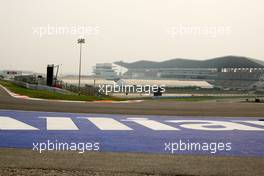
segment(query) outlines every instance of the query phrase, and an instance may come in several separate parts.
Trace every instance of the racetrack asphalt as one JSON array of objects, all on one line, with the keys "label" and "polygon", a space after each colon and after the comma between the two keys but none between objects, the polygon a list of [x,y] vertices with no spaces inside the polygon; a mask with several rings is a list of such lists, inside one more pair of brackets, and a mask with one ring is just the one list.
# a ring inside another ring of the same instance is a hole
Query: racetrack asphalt
[{"label": "racetrack asphalt", "polygon": [[85,113],[115,114],[143,115],[160,115],[183,116],[210,116],[233,117],[264,117],[264,103],[229,102],[208,102],[204,101],[198,102],[177,102],[172,100],[168,101],[164,100],[150,100],[141,102],[133,103],[111,103],[105,102],[101,103],[89,102],[80,103],[76,102],[67,102],[47,101],[35,100],[19,99],[11,97],[7,92],[0,87],[0,109],[18,110],[37,111],[60,112]]},{"label": "racetrack asphalt", "polygon": [[[259,176],[264,175],[263,169],[264,161],[263,157],[255,157],[211,156],[189,156],[181,155],[159,154],[130,153],[90,152],[83,154],[68,152],[47,152],[40,154],[28,149],[0,148],[0,175],[187,175],[254,175]],[[184,116],[208,116],[231,117],[264,117],[264,111],[263,104],[216,102],[187,102],[161,101],[147,101],[139,103],[123,104],[99,103],[66,103],[50,101],[44,101],[17,99],[9,96],[4,90],[0,88],[0,109],[11,110],[38,111],[61,112],[86,113],[115,114],[159,115]]]}]

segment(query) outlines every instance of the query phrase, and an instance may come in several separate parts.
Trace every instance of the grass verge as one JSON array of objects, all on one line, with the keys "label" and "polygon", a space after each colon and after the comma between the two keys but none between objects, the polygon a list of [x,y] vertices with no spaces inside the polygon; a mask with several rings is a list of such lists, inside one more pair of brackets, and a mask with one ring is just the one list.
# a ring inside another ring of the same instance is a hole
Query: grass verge
[{"label": "grass verge", "polygon": [[22,87],[16,85],[9,81],[1,80],[0,79],[0,84],[8,89],[14,93],[27,96],[33,98],[47,99],[54,100],[61,100],[80,101],[92,101],[105,100],[118,101],[122,101],[126,99],[119,98],[115,98],[106,96],[100,97],[83,95],[71,94],[63,94],[55,92],[52,92],[44,90],[37,90],[29,89]]}]

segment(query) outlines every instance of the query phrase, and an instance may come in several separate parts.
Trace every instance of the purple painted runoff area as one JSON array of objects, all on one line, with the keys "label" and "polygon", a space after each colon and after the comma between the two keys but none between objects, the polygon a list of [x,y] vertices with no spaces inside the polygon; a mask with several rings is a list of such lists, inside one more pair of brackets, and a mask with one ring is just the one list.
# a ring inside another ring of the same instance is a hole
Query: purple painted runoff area
[{"label": "purple painted runoff area", "polygon": [[[100,151],[109,152],[128,152],[151,153],[163,153],[172,154],[170,150],[171,145],[168,148],[168,144],[174,144],[174,147],[176,147],[175,143],[179,144],[180,141],[187,143],[231,143],[232,149],[228,151],[218,151],[214,154],[209,151],[199,150],[175,150],[173,154],[210,155],[215,156],[264,156],[264,131],[247,131],[239,130],[217,131],[211,131],[190,129],[181,127],[180,124],[165,122],[168,120],[209,120],[216,121],[231,122],[234,120],[253,120],[258,121],[263,118],[242,117],[238,118],[230,117],[209,117],[153,116],[128,115],[92,114],[65,113],[47,112],[16,111],[10,110],[0,110],[0,116],[7,116],[25,123],[39,129],[40,130],[0,130],[0,148],[33,148],[33,143],[38,143],[50,141],[52,142],[83,143],[89,142],[92,143],[100,143]],[[98,117],[111,118],[127,126],[134,130],[102,130],[86,119],[77,117]],[[47,119],[38,117],[69,117],[80,130],[47,130]],[[181,130],[172,130],[156,131],[131,121],[121,121],[128,118],[147,118],[176,128]],[[260,126],[252,124],[243,124],[249,126],[264,129],[264,126]]]}]

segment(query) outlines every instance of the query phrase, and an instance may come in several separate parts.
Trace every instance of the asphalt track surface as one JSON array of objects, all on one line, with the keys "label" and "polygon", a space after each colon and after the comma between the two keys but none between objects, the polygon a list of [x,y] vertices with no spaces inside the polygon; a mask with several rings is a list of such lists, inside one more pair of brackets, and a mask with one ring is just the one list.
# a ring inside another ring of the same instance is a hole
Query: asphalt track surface
[{"label": "asphalt track surface", "polygon": [[242,103],[224,102],[184,102],[166,101],[162,100],[158,101],[145,101],[138,103],[117,103],[95,103],[91,102],[83,103],[74,103],[68,102],[68,103],[49,101],[28,100],[24,99],[16,99],[12,97],[0,87],[0,109],[20,110],[37,111],[60,112],[85,113],[115,114],[145,115],[157,115],[186,116],[214,116],[231,117],[235,116],[240,117],[264,117],[264,104],[247,103],[243,102]]},{"label": "asphalt track surface", "polygon": [[[75,152],[45,152],[40,154],[29,149],[13,149],[9,147],[0,149],[0,175],[59,175],[121,175],[264,175],[263,169],[264,161],[263,156],[249,156],[237,157],[231,156],[197,155],[152,154],[134,153],[88,152],[81,155]],[[63,103],[48,101],[42,101],[15,99],[9,96],[5,91],[0,88],[0,109],[38,111],[61,112],[89,113],[112,114],[133,114],[144,115],[148,114],[161,115],[186,116],[208,116],[231,117],[264,117],[264,111],[263,104],[237,103],[205,103],[191,103],[159,101],[128,104],[92,103]],[[263,139],[257,138],[259,143],[263,145]],[[255,151],[262,152],[261,148]],[[0,143],[3,144],[3,139]]]}]

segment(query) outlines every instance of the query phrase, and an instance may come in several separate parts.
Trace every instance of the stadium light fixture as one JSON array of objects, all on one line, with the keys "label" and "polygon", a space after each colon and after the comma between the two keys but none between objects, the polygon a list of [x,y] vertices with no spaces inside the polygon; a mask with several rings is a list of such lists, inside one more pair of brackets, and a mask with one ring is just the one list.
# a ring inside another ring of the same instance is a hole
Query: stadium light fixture
[{"label": "stadium light fixture", "polygon": [[80,44],[80,53],[79,68],[79,77],[78,86],[79,96],[81,93],[81,87],[80,89],[81,83],[81,70],[82,56],[82,44],[86,43],[85,42],[85,39],[83,38],[79,38],[77,41],[78,44]]}]

